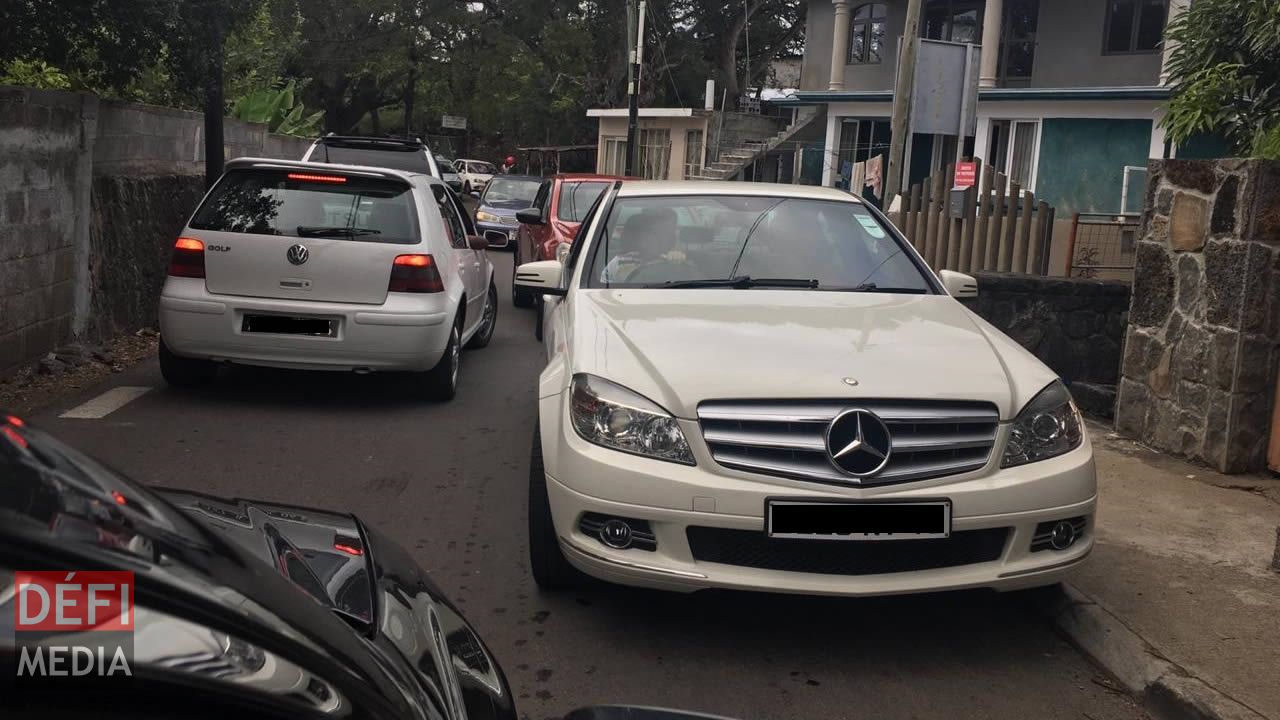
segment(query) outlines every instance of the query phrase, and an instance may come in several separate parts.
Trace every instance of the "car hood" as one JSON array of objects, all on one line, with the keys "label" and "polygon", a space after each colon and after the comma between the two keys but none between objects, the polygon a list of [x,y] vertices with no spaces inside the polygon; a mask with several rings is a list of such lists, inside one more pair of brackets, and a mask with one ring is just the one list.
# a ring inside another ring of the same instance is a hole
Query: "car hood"
[{"label": "car hood", "polygon": [[993,403],[1007,420],[1056,376],[1033,356],[949,296],[806,291],[701,289],[693,290],[584,290],[574,296],[571,369],[603,377],[647,396],[679,417],[694,419],[699,401],[711,399],[800,399],[863,398],[979,400]]}]

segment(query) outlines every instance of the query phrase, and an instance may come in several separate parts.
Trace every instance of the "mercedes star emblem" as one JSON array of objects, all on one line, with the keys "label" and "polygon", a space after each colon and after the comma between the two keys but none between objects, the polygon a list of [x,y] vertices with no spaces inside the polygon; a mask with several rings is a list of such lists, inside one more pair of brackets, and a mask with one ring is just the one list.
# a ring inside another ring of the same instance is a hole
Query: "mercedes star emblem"
[{"label": "mercedes star emblem", "polygon": [[887,426],[879,416],[867,410],[854,408],[843,411],[832,420],[826,431],[826,447],[832,464],[843,473],[856,477],[869,477],[878,473],[888,464],[892,449],[892,440]]},{"label": "mercedes star emblem", "polygon": [[295,265],[301,265],[307,262],[309,255],[309,251],[306,246],[299,244],[295,244],[288,248],[286,255],[289,262]]}]

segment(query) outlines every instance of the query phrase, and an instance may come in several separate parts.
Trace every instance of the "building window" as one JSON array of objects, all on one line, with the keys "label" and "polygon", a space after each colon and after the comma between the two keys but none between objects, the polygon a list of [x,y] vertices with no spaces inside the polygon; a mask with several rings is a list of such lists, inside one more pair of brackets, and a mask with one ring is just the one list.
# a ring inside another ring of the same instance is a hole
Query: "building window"
[{"label": "building window", "polygon": [[962,43],[981,43],[984,0],[928,0],[925,5],[921,28],[921,37],[930,39]]},{"label": "building window", "polygon": [[886,23],[886,5],[881,3],[870,3],[859,6],[853,10],[848,60],[848,64],[872,64],[881,63]]},{"label": "building window", "polygon": [[1006,0],[1004,7],[1004,18],[1000,48],[998,75],[1002,85],[1025,84],[1016,82],[1029,80],[1032,74],[1035,53],[1039,0]]},{"label": "building window", "polygon": [[994,120],[991,124],[991,132],[988,153],[990,157],[990,163],[997,171],[1005,173],[1009,182],[1018,184],[1024,190],[1034,191],[1038,158],[1039,122],[1035,120]]},{"label": "building window", "polygon": [[703,161],[704,134],[702,129],[686,131],[684,178],[702,175]]},{"label": "building window", "polygon": [[627,146],[625,137],[609,136],[603,139],[603,154],[600,160],[600,173],[611,175],[621,175],[625,172]]},{"label": "building window", "polygon": [[1104,54],[1144,53],[1157,51],[1162,41],[1167,15],[1167,0],[1108,0],[1104,32]]},{"label": "building window", "polygon": [[646,128],[638,130],[638,146],[639,150],[638,165],[638,174],[646,179],[667,180],[671,143],[669,129]]}]

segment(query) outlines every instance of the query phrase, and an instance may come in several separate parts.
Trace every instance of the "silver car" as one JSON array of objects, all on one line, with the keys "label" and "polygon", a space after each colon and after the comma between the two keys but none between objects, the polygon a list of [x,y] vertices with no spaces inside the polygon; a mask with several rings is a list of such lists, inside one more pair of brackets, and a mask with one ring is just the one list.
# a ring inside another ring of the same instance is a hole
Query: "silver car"
[{"label": "silver car", "polygon": [[464,209],[439,178],[382,168],[244,158],[228,162],[226,172],[206,197],[176,241],[167,278],[160,297],[161,370],[169,385],[185,386],[213,380],[219,363],[359,372],[410,371],[422,396],[450,400],[456,392],[461,349],[487,346],[496,326],[497,296],[484,238],[467,234]]}]

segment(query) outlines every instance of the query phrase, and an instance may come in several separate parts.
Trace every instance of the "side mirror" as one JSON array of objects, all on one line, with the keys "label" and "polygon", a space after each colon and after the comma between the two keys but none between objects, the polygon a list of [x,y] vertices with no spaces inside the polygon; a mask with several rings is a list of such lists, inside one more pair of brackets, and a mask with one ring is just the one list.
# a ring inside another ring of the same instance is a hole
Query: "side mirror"
[{"label": "side mirror", "polygon": [[479,251],[488,249],[489,243],[485,236],[471,235],[467,237],[469,249]]},{"label": "side mirror", "polygon": [[978,296],[978,285],[976,279],[970,275],[948,270],[941,270],[939,275],[948,294],[955,298],[973,298]]},{"label": "side mirror", "polygon": [[527,208],[518,211],[516,214],[517,221],[523,224],[536,225],[543,225],[544,222],[540,208]]},{"label": "side mirror", "polygon": [[561,283],[564,267],[560,262],[553,260],[521,264],[516,270],[515,277],[515,285],[519,288],[543,295],[565,295],[566,291],[561,287]]},{"label": "side mirror", "polygon": [[505,248],[509,243],[509,237],[506,232],[494,230],[486,230],[483,236],[488,243],[488,248]]}]

